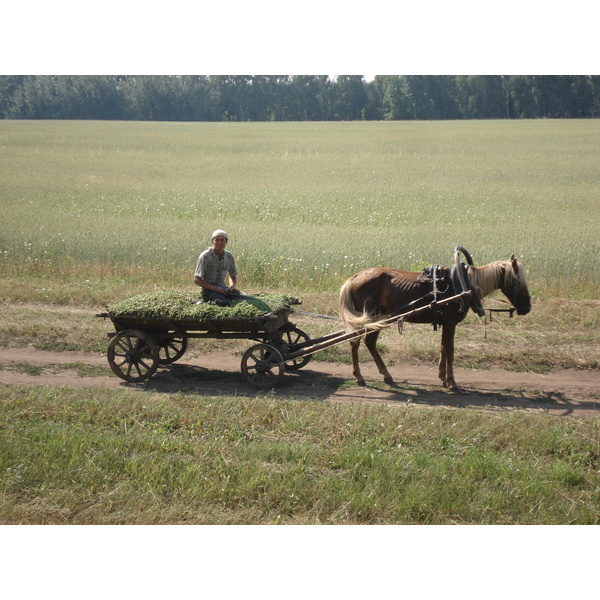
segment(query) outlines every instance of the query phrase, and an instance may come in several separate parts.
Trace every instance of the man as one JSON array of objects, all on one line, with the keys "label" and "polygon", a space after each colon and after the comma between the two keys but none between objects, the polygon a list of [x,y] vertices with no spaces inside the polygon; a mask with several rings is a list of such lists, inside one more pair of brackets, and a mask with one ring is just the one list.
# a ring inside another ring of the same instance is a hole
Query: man
[{"label": "man", "polygon": [[[205,302],[209,302],[221,306],[228,306],[231,302],[229,298],[240,294],[236,287],[237,279],[237,271],[234,256],[224,248],[228,242],[228,236],[224,230],[216,230],[211,236],[212,247],[202,252],[197,260],[195,272],[194,283],[202,288],[202,298]],[[231,287],[226,286],[225,278],[228,273]]]}]

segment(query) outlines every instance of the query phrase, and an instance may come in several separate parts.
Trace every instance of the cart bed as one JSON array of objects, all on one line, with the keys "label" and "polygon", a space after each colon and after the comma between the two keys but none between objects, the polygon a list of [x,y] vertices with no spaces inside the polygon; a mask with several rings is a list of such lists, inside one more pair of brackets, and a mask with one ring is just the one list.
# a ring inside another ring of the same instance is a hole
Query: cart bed
[{"label": "cart bed", "polygon": [[233,333],[240,335],[258,333],[273,333],[288,323],[288,317],[292,311],[287,307],[281,307],[274,311],[260,316],[249,318],[230,318],[202,320],[198,319],[178,319],[158,317],[151,318],[132,315],[112,315],[108,313],[101,313],[96,316],[111,319],[117,332],[129,329],[136,329],[153,334],[186,333],[215,335]]}]

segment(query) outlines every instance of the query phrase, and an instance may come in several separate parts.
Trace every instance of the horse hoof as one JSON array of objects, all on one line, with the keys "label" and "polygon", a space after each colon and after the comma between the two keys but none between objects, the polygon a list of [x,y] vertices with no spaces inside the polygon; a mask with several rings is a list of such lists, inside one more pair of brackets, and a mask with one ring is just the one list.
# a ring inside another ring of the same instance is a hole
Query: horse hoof
[{"label": "horse hoof", "polygon": [[364,379],[357,379],[356,382],[357,385],[362,387],[366,387],[366,383]]},{"label": "horse hoof", "polygon": [[395,382],[392,377],[386,377],[385,379],[384,377],[384,382],[389,385],[392,386],[396,385]]}]

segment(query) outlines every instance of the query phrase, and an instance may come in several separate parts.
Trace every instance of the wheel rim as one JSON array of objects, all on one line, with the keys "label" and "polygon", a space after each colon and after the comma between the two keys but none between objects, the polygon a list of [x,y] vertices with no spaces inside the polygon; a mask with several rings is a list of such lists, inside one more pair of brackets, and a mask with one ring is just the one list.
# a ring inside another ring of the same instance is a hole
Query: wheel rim
[{"label": "wheel rim", "polygon": [[242,359],[242,372],[248,382],[257,387],[262,388],[270,388],[278,384],[283,378],[285,371],[285,364],[282,355],[277,348],[268,344],[258,344],[247,350]]},{"label": "wheel rim", "polygon": [[159,360],[160,364],[170,364],[180,359],[186,352],[188,344],[187,338],[173,338],[165,341],[159,346]]},{"label": "wheel rim", "polygon": [[115,374],[128,382],[140,382],[150,378],[156,371],[159,361],[159,348],[151,337],[146,333],[135,330],[120,331],[111,341],[108,350],[108,363]]},{"label": "wheel rim", "polygon": [[[288,347],[287,349],[289,353],[297,351],[300,343],[308,341],[311,339],[309,335],[299,328],[295,327],[292,331],[286,331],[283,335],[284,340]],[[294,358],[285,362],[286,369],[292,371],[298,370],[305,366],[312,359],[312,355],[307,355]]]}]

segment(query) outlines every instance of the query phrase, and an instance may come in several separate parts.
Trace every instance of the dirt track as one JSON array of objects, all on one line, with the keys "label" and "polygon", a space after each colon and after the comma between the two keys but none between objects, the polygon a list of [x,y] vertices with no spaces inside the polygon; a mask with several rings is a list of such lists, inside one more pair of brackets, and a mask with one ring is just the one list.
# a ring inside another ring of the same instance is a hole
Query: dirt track
[{"label": "dirt track", "polygon": [[[390,367],[390,371],[397,381],[396,387],[385,386],[371,361],[360,366],[368,384],[365,389],[351,383],[351,366],[312,361],[298,373],[286,373],[284,382],[272,392],[257,391],[246,382],[240,371],[240,357],[222,352],[194,357],[186,355],[177,363],[160,368],[150,380],[141,384],[128,384],[108,371],[106,375],[80,376],[74,368],[60,367],[69,363],[108,368],[106,356],[66,352],[44,352],[29,348],[2,348],[0,352],[0,383],[31,385],[64,386],[73,388],[98,387],[115,389],[130,388],[163,392],[201,393],[205,395],[234,394],[252,396],[268,393],[284,398],[303,398],[334,402],[358,402],[381,403],[391,406],[405,405],[470,407],[494,410],[536,410],[558,415],[600,415],[600,373],[596,371],[560,371],[546,375],[505,371],[498,369],[482,371],[455,368],[456,379],[462,387],[462,392],[452,393],[441,387],[434,367],[407,365]],[[39,374],[26,374],[23,364],[44,367]]]}]

